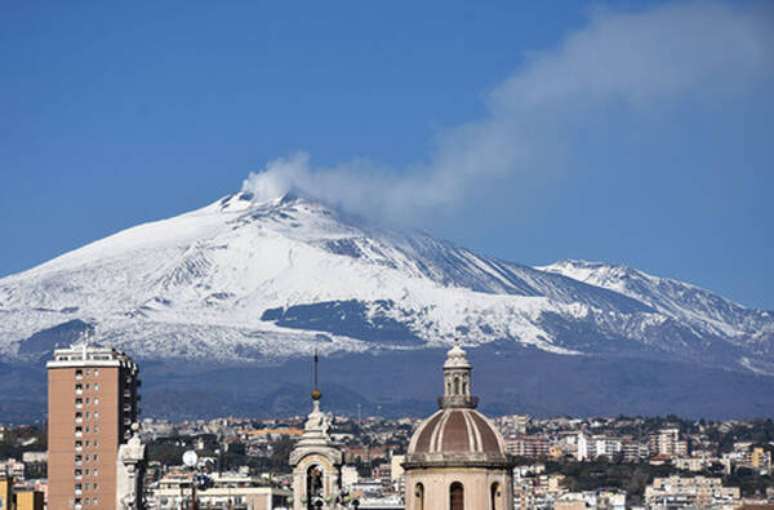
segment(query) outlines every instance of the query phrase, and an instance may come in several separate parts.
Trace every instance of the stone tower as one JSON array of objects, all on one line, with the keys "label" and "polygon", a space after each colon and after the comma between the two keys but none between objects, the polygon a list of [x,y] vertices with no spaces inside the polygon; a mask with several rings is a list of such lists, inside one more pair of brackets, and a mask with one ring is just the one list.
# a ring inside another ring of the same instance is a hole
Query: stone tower
[{"label": "stone tower", "polygon": [[312,412],[308,415],[303,434],[290,456],[290,464],[293,470],[293,510],[331,510],[339,508],[338,502],[341,494],[341,469],[343,462],[342,452],[334,445],[329,435],[330,419],[320,410],[321,393],[317,386],[317,370],[318,358],[315,354],[315,387],[312,392]]}]

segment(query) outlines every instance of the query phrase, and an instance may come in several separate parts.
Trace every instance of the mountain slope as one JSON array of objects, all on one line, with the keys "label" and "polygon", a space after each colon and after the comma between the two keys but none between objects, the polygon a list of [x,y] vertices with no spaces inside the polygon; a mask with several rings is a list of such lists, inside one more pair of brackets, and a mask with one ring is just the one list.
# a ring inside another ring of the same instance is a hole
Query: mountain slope
[{"label": "mountain slope", "polygon": [[569,260],[558,262],[538,269],[566,276],[588,284],[620,293],[645,304],[662,314],[687,325],[700,336],[721,336],[733,344],[747,348],[755,355],[771,357],[774,340],[774,312],[747,308],[699,287],[673,279],[654,276],[629,267],[593,262]]},{"label": "mountain slope", "polygon": [[307,198],[288,196],[257,203],[249,193],[233,194],[198,210],[169,219],[137,226],[80,248],[23,273],[0,279],[0,355],[8,361],[32,361],[45,357],[57,342],[65,343],[80,331],[96,327],[97,337],[144,359],[216,360],[223,363],[274,363],[319,349],[328,354],[410,350],[448,345],[456,337],[472,347],[502,340],[554,353],[683,360],[699,364],[772,374],[774,318],[767,312],[748,310],[712,294],[672,280],[656,279],[638,272],[616,276],[616,270],[571,263],[532,268],[479,255],[421,233],[405,233],[376,228]]}]

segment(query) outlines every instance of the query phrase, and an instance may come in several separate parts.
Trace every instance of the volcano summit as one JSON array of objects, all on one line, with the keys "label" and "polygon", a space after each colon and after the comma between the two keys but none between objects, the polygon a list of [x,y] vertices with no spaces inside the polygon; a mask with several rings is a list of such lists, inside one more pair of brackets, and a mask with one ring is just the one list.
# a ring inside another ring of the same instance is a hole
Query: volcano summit
[{"label": "volcano summit", "polygon": [[[353,382],[359,393],[342,400],[399,412],[414,409],[411,403],[426,392],[410,388],[409,380],[423,380],[426,356],[460,339],[500,391],[493,405],[503,411],[542,413],[666,412],[683,402],[689,414],[764,414],[774,406],[774,313],[744,307],[695,286],[621,266],[567,260],[542,267],[530,267],[485,256],[424,234],[381,229],[309,198],[288,195],[262,202],[246,191],[223,198],[197,211],[131,228],[68,253],[25,272],[0,279],[0,355],[6,368],[0,386],[13,389],[18,372],[47,358],[55,345],[69,343],[84,331],[96,329],[97,338],[128,353],[148,366],[150,408],[157,413],[208,414],[179,400],[176,412],[164,402],[186,389],[218,402],[221,410],[243,411],[251,405],[276,412],[282,388],[304,383],[296,371],[299,358],[319,349],[325,356],[340,359],[341,373],[330,373],[332,384]],[[741,389],[746,399],[722,408]],[[249,390],[239,385],[245,380],[256,381]],[[192,374],[212,374],[206,381]]]}]

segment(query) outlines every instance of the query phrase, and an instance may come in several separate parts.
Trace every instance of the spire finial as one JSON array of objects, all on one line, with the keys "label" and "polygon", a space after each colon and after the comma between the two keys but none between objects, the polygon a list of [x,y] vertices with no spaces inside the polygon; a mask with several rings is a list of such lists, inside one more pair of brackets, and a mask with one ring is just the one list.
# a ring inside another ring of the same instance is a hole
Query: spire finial
[{"label": "spire finial", "polygon": [[311,394],[313,401],[319,401],[322,395],[318,385],[318,372],[319,358],[318,351],[316,348],[314,352],[313,376],[314,386]]}]

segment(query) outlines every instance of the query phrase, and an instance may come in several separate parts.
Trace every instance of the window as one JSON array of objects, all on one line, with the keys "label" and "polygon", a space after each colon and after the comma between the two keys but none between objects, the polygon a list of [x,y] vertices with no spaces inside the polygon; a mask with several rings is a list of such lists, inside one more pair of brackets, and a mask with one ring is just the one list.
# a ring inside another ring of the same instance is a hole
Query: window
[{"label": "window", "polygon": [[464,510],[464,489],[463,485],[459,482],[453,482],[450,487],[450,510]]},{"label": "window", "polygon": [[500,487],[499,483],[495,482],[491,484],[490,493],[490,510],[502,510],[499,502],[501,498]]},{"label": "window", "polygon": [[460,391],[460,382],[459,378],[455,377],[454,380],[454,393],[455,395],[459,395]]},{"label": "window", "polygon": [[424,487],[422,483],[417,483],[415,490],[415,510],[424,510]]}]

